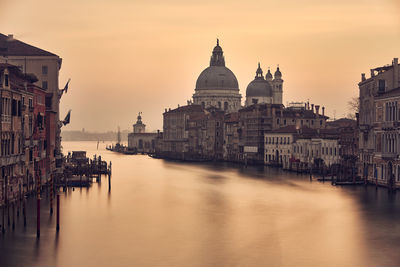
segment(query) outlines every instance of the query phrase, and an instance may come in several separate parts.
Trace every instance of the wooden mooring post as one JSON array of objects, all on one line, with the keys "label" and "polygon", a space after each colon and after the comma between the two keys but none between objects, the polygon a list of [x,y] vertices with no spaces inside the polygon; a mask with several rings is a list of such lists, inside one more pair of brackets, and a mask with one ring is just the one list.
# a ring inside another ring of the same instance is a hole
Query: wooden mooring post
[{"label": "wooden mooring post", "polygon": [[4,235],[5,231],[5,206],[3,206],[2,209],[2,232]]},{"label": "wooden mooring post", "polygon": [[23,201],[23,213],[24,227],[26,226],[26,203],[25,196],[22,201]]},{"label": "wooden mooring post", "polygon": [[59,232],[60,228],[60,196],[61,195],[57,194],[57,202],[56,206],[57,204],[56,209],[57,209],[56,212],[57,213],[56,216],[57,217],[56,220],[56,231]]}]

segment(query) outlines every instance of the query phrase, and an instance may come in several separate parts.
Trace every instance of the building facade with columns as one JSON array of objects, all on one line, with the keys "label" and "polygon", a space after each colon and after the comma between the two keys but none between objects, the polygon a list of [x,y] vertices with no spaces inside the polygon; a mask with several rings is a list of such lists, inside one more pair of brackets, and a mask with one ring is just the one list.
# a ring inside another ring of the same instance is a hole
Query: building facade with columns
[{"label": "building facade with columns", "polygon": [[398,156],[400,151],[398,141],[400,130],[400,115],[398,107],[400,105],[399,101],[400,81],[400,68],[398,58],[394,58],[391,64],[371,69],[371,75],[368,79],[364,73],[362,73],[359,85],[359,161],[359,172],[366,181],[392,188],[400,186],[399,171],[400,173]]}]

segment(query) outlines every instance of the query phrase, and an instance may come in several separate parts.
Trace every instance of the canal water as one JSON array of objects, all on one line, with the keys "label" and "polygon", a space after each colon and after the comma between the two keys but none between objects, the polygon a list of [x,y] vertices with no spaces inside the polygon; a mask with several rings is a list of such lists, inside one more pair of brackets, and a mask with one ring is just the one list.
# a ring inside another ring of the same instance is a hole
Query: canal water
[{"label": "canal water", "polygon": [[33,198],[28,200],[28,226],[24,228],[21,216],[17,218],[15,231],[8,230],[5,235],[0,234],[0,266],[154,266],[400,266],[400,194],[390,196],[385,189],[358,187],[332,187],[330,183],[310,182],[308,177],[265,167],[248,167],[219,163],[184,163],[155,159],[142,155],[120,155],[105,150],[106,143],[100,143],[98,150],[96,142],[63,142],[64,152],[75,150],[87,150],[89,155],[101,154],[104,160],[112,161],[113,172],[111,192],[108,192],[108,182],[107,178],[89,188],[71,190],[61,194],[61,228],[58,235],[55,229],[55,216],[50,217],[47,194],[43,195],[41,210],[42,223],[40,240],[36,240],[35,202]]}]

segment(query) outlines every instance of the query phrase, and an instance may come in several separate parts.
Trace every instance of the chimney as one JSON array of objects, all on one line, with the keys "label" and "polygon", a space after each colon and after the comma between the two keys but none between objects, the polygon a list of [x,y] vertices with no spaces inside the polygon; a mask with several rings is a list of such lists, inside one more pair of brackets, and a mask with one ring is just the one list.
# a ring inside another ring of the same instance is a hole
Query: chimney
[{"label": "chimney", "polygon": [[307,103],[305,103],[304,106],[305,106],[304,108],[306,111],[307,107]]},{"label": "chimney", "polygon": [[375,76],[374,69],[371,69],[370,71],[371,73],[371,77],[374,77]]},{"label": "chimney", "polygon": [[316,114],[319,115],[319,110],[320,106],[319,105],[315,105]]},{"label": "chimney", "polygon": [[313,113],[314,111],[314,104],[311,104],[311,109]]},{"label": "chimney", "polygon": [[325,107],[323,105],[322,110],[322,116],[324,116],[325,111]]},{"label": "chimney", "polygon": [[308,101],[307,103],[307,110],[311,109],[310,108],[310,105]]},{"label": "chimney", "polygon": [[365,73],[362,73],[361,76],[361,81],[365,81],[366,79]]},{"label": "chimney", "polygon": [[394,81],[394,88],[398,88],[396,87],[400,86],[399,81],[400,83],[399,74],[399,69],[398,58],[394,58],[393,61],[393,65]]},{"label": "chimney", "polygon": [[14,39],[13,34],[8,34],[7,39],[7,41],[13,41]]}]

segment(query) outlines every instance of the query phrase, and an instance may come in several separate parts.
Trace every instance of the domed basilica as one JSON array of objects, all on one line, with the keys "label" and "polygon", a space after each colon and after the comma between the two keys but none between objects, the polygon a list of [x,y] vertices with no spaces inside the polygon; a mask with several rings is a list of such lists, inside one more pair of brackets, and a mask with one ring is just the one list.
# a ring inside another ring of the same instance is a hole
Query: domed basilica
[{"label": "domed basilica", "polygon": [[[231,70],[225,66],[225,60],[223,55],[223,51],[217,38],[217,44],[213,49],[209,67],[202,71],[196,82],[195,92],[193,96],[193,103],[200,105],[206,108],[215,107],[223,110],[229,113],[237,111],[241,108],[241,96],[239,92],[239,88],[237,78]],[[274,104],[282,104],[282,83],[283,85],[282,75],[278,67],[273,78],[269,69],[265,79],[259,63],[255,78],[248,86],[246,92],[246,99],[245,106],[249,106],[255,104],[267,103]]]},{"label": "domed basilica", "polygon": [[198,78],[196,84],[195,92],[193,96],[193,100],[194,104],[199,104],[206,108],[211,107],[216,107],[228,112],[234,112],[241,108],[241,97],[239,90],[238,82],[233,72],[225,66],[225,61],[222,48],[219,45],[219,40],[213,50],[210,62],[210,66],[203,71]]}]

